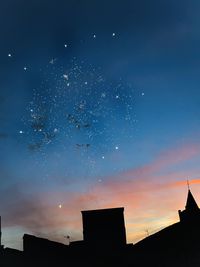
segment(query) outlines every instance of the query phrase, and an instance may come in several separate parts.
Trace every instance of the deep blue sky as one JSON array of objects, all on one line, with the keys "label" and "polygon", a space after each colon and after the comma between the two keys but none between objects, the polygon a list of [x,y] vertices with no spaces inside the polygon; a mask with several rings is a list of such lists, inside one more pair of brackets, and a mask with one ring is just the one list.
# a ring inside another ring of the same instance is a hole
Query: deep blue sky
[{"label": "deep blue sky", "polygon": [[[200,110],[200,54],[199,50],[200,44],[200,5],[199,1],[160,1],[156,0],[130,1],[49,1],[31,1],[7,0],[0,3],[0,123],[0,168],[1,172],[0,199],[0,208],[4,229],[4,243],[17,248],[21,247],[20,239],[24,231],[47,236],[61,241],[67,226],[75,238],[81,238],[80,218],[65,222],[66,211],[65,207],[71,203],[70,212],[76,214],[82,209],[105,207],[111,205],[123,205],[129,207],[130,201],[134,203],[134,195],[127,200],[126,193],[116,200],[119,191],[115,191],[115,181],[123,186],[128,181],[139,184],[140,178],[152,183],[163,183],[182,180],[189,176],[191,180],[198,178],[199,164]],[[135,216],[128,214],[129,241],[136,240],[137,233],[143,231],[139,228],[134,231],[130,225]],[[150,222],[153,217],[159,227],[160,214],[149,214]],[[136,213],[136,219],[145,224],[144,218]],[[145,172],[152,164],[154,175]],[[51,212],[60,220],[49,219]],[[141,167],[145,169],[144,175],[140,173]],[[165,171],[156,165],[167,167]],[[56,213],[63,209],[62,216]],[[149,209],[153,209],[154,201]],[[126,174],[133,171],[133,175]],[[100,191],[99,186],[105,188]]]}]

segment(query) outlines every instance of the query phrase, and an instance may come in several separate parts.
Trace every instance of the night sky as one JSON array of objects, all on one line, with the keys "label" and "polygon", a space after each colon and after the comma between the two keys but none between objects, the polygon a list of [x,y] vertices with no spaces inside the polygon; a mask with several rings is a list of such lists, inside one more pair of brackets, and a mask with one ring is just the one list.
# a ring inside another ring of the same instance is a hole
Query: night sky
[{"label": "night sky", "polygon": [[0,161],[0,213],[2,217],[3,245],[22,249],[22,237],[24,232],[66,243],[68,234],[71,241],[82,239],[81,210],[124,206],[128,242],[134,243],[152,233],[178,220],[177,209],[184,209],[187,192],[186,179],[190,179],[190,187],[196,199],[200,202],[200,52],[200,1],[148,0],[103,1],[95,0],[62,0],[58,1],[46,0],[5,0],[0,3]]}]

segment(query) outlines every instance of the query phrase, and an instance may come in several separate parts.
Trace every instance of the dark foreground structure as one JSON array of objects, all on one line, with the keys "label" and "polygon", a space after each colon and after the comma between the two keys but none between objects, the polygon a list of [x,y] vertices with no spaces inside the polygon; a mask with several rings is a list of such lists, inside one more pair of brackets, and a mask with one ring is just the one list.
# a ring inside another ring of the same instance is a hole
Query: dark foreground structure
[{"label": "dark foreground structure", "polygon": [[56,242],[26,234],[24,235],[23,240],[24,249],[21,251],[5,248],[0,244],[0,266],[4,267],[17,266],[38,266],[75,266],[98,266],[126,266],[140,267],[153,266],[158,267],[170,266],[177,267],[181,266],[186,267],[193,267],[200,266],[200,211],[196,202],[190,190],[189,189],[186,203],[185,210],[179,212],[180,222],[174,224],[154,234],[147,237],[135,245],[126,243],[126,235],[124,219],[124,208],[118,208],[82,211],[83,231],[83,240],[72,242],[68,245],[66,245]]}]

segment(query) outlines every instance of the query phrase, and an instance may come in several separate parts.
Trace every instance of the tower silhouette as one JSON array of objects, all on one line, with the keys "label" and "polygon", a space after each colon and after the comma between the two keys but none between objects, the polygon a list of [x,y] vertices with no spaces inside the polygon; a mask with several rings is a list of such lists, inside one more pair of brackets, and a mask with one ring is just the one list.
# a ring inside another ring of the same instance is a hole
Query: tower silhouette
[{"label": "tower silhouette", "polygon": [[96,210],[82,211],[83,231],[84,242],[89,246],[93,247],[121,247],[126,245],[126,234],[123,211],[124,213],[124,208],[121,207],[119,208],[102,209]]},{"label": "tower silhouette", "polygon": [[190,189],[188,187],[188,192],[187,199],[185,207],[185,210],[181,211],[181,210],[178,211],[179,215],[180,222],[200,222],[200,210],[197,204],[193,195],[192,194]]}]

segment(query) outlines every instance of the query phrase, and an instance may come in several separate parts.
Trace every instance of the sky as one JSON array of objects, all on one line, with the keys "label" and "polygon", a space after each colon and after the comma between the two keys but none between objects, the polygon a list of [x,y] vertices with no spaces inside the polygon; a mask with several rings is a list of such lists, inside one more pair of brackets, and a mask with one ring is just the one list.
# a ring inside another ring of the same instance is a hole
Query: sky
[{"label": "sky", "polygon": [[124,212],[128,242],[134,243],[166,226],[178,221],[178,209],[184,209],[187,195],[187,178],[190,182],[190,187],[197,201],[200,202],[200,64],[200,19],[199,15],[200,3],[196,0],[187,1],[131,0],[118,1],[66,0],[55,1],[51,0],[7,0],[0,3],[0,149],[0,214],[2,218],[2,242],[5,246],[22,249],[22,239],[24,232],[58,241],[67,244],[66,236],[70,236],[71,241],[82,239],[81,210],[117,207],[125,207]]}]

